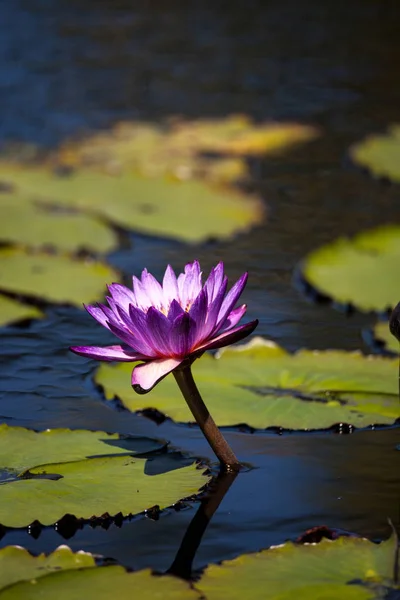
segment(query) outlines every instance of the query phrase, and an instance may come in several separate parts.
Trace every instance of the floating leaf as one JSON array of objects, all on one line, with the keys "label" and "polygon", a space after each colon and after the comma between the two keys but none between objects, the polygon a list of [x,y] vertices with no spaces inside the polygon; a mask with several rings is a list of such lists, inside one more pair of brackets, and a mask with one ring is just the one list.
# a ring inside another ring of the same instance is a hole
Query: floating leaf
[{"label": "floating leaf", "polygon": [[42,316],[42,312],[35,307],[26,305],[4,296],[0,296],[0,327],[10,323],[24,319],[40,318]]},{"label": "floating leaf", "polygon": [[376,341],[384,346],[385,349],[396,354],[400,353],[399,352],[399,343],[397,339],[390,333],[389,326],[388,322],[383,322],[381,321],[376,324],[373,329],[373,336]]},{"label": "floating leaf", "polygon": [[340,538],[334,541],[324,539],[318,544],[297,545],[289,543],[254,554],[244,555],[221,564],[209,566],[196,586],[208,600],[218,600],[228,598],[232,600],[240,600],[247,597],[256,600],[313,600],[326,599],[361,600],[384,598],[387,588],[399,589],[395,582],[397,537],[393,535],[390,539],[378,545],[361,538]]},{"label": "floating leaf", "polygon": [[370,170],[375,176],[382,177],[387,177],[393,181],[399,183],[400,181],[400,125],[394,125],[389,128],[388,133],[383,135],[371,135],[361,142],[354,145],[350,150],[350,154],[353,160],[358,164]]},{"label": "floating leaf", "polygon": [[175,182],[164,179],[146,179],[129,172],[115,177],[87,170],[80,170],[68,176],[57,176],[44,167],[31,168],[3,163],[0,167],[0,180],[15,185],[21,193],[58,205],[89,211],[125,228],[130,228],[150,234],[176,238],[186,241],[199,242],[212,237],[226,238],[259,222],[263,214],[263,204],[259,199],[247,196],[239,192],[210,186],[198,181]]},{"label": "floating leaf", "polygon": [[38,556],[33,556],[24,548],[17,546],[10,546],[0,549],[0,593],[6,587],[22,581],[36,580],[53,572],[94,567],[96,562],[91,554],[81,551],[74,553],[68,546],[62,545],[49,555],[41,554]]},{"label": "floating leaf", "polygon": [[80,598],[99,600],[117,597],[122,600],[139,597],[143,600],[185,600],[205,598],[209,600],[229,599],[234,600],[249,597],[255,600],[288,600],[294,598],[301,600],[309,600],[341,598],[345,600],[371,600],[385,597],[388,592],[398,590],[399,586],[396,582],[396,552],[397,540],[395,535],[378,545],[362,538],[340,538],[335,541],[323,540],[318,544],[297,545],[290,543],[253,554],[243,555],[233,560],[208,567],[194,588],[187,582],[171,576],[155,576],[148,569],[130,574],[121,566],[105,566],[63,570],[18,583],[3,590],[0,594],[0,599],[46,600]]},{"label": "floating leaf", "polygon": [[[5,424],[0,424],[0,469],[5,468],[18,474],[34,466],[46,463],[51,459],[55,462],[69,462],[97,456],[114,455],[139,454],[161,448],[164,444],[158,441],[136,436],[121,436],[117,434],[110,434],[100,431],[57,429],[50,429],[39,432],[20,427],[11,427]],[[27,454],[26,448],[30,448]]]},{"label": "floating leaf", "polygon": [[88,215],[80,214],[70,214],[63,212],[51,210],[43,206],[36,205],[31,198],[17,194],[0,194],[0,202],[2,217],[0,224],[0,241],[5,242],[17,243],[38,248],[49,246],[66,251],[75,251],[82,248],[91,251],[106,253],[114,249],[118,242],[116,235],[110,228],[97,219]]},{"label": "floating leaf", "polygon": [[[11,527],[24,527],[36,520],[46,526],[58,521],[66,514],[72,514],[79,518],[87,519],[107,513],[114,515],[120,512],[124,515],[136,514],[156,505],[163,508],[197,492],[208,480],[194,464],[155,475],[147,475],[146,470],[147,459],[132,456],[135,444],[127,446],[125,438],[100,432],[54,430],[37,433],[21,428],[2,426],[0,432],[2,471],[2,484],[0,488],[0,524]],[[157,464],[157,456],[152,459]]]},{"label": "floating leaf", "polygon": [[259,156],[271,153],[275,153],[301,142],[309,141],[318,137],[318,131],[315,127],[294,123],[277,123],[271,122],[255,123],[245,115],[233,115],[224,119],[202,119],[191,121],[175,121],[171,134],[171,146],[195,146],[199,152],[216,152],[229,155],[250,155]]},{"label": "floating leaf", "polygon": [[[198,158],[196,161],[196,167],[195,172],[191,171],[192,175],[202,177],[208,181],[218,183],[234,183],[244,179],[248,176],[248,168],[245,161],[241,158],[233,157],[227,158]],[[181,178],[184,178],[185,169],[181,169],[177,171],[177,175],[181,174]]]},{"label": "floating leaf", "polygon": [[50,255],[38,252],[32,253],[20,248],[1,248],[0,253],[0,288],[14,293],[30,296],[34,296],[51,302],[75,304],[81,306],[83,302],[93,302],[104,296],[105,282],[119,279],[118,275],[112,268],[101,262],[76,260],[62,255]]},{"label": "floating leaf", "polygon": [[119,600],[131,600],[135,598],[142,600],[201,600],[200,594],[191,587],[189,583],[172,576],[157,576],[152,574],[150,570],[128,573],[122,566],[107,566],[74,571],[70,570],[52,574],[36,579],[19,583],[0,592],[0,600],[32,600],[36,599],[47,600],[71,600],[85,598],[85,600],[108,600],[113,597]]},{"label": "floating leaf", "polygon": [[[400,407],[397,390],[398,360],[379,357],[366,357],[359,353],[350,353],[342,351],[315,351],[303,350],[291,355],[281,348],[260,338],[255,338],[249,343],[220,351],[218,359],[207,353],[193,364],[194,378],[217,424],[221,426],[232,426],[244,423],[255,428],[280,427],[291,429],[322,429],[342,422],[362,427],[374,424],[390,424],[400,417]],[[148,395],[137,395],[131,390],[130,383],[131,363],[121,363],[116,366],[102,363],[95,376],[96,382],[104,387],[106,397],[110,399],[117,395],[128,410],[137,411],[150,407],[157,409],[179,423],[194,420],[179,393],[173,377],[167,377]]]},{"label": "floating leaf", "polygon": [[365,311],[384,311],[396,305],[400,298],[400,278],[398,274],[398,267],[400,263],[400,226],[387,226],[377,228],[360,234],[352,239],[342,238],[320,248],[313,252],[305,259],[302,271],[307,281],[319,291],[342,304],[351,304]]},{"label": "floating leaf", "polygon": [[[75,167],[84,166],[99,167],[109,173],[113,173],[127,169],[136,169],[147,176],[160,176],[166,174],[172,174],[180,179],[203,177],[210,180],[215,180],[215,175],[223,175],[223,181],[234,181],[247,174],[247,165],[237,159],[246,155],[262,155],[282,151],[293,145],[314,139],[320,134],[315,127],[294,123],[256,123],[244,115],[232,115],[222,119],[202,119],[194,120],[172,119],[167,127],[162,127],[152,124],[132,121],[119,123],[109,131],[103,131],[78,142],[68,142],[61,147],[56,158],[62,164]],[[213,160],[204,162],[202,153],[219,153],[230,157],[231,163],[219,168],[213,166]],[[238,157],[233,164],[233,157]]]},{"label": "floating leaf", "polygon": [[99,167],[111,174],[118,172],[127,168],[141,170],[144,165],[155,163],[154,167],[156,170],[155,175],[162,175],[166,169],[166,162],[170,161],[171,157],[164,156],[163,146],[164,140],[164,134],[162,128],[152,123],[134,122],[121,122],[108,131],[101,131],[78,141],[68,141],[59,148],[56,155],[56,161],[61,164],[72,167]]}]

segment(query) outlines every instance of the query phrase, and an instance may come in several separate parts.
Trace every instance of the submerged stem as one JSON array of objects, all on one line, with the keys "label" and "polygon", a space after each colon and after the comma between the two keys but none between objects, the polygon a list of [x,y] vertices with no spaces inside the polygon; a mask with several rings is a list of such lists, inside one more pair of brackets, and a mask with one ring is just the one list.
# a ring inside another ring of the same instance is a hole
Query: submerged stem
[{"label": "submerged stem", "polygon": [[174,376],[183,395],[196,421],[221,464],[228,470],[236,471],[240,470],[240,464],[234,453],[218,428],[208,410],[198,390],[192,375],[190,364],[186,364],[173,371]]}]

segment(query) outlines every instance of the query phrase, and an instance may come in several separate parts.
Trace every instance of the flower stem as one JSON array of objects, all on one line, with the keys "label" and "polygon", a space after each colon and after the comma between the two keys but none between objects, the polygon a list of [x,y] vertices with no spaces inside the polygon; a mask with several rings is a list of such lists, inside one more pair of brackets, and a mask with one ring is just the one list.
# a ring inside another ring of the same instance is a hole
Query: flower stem
[{"label": "flower stem", "polygon": [[200,427],[204,435],[221,464],[227,471],[236,471],[240,470],[240,464],[234,453],[218,428],[208,410],[198,390],[192,375],[190,364],[185,364],[174,370],[173,373],[180,389],[197,423]]}]

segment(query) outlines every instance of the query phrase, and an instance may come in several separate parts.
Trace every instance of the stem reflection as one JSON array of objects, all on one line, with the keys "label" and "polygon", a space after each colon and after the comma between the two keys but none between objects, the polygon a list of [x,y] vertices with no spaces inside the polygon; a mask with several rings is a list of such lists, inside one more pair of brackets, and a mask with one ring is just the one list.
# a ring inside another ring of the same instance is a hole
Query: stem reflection
[{"label": "stem reflection", "polygon": [[189,525],[181,543],[180,547],[172,564],[166,573],[175,575],[185,579],[190,579],[192,574],[192,569],[194,558],[208,525],[230,487],[237,476],[237,472],[229,471],[221,471],[212,484],[207,495],[201,502],[200,506]]}]

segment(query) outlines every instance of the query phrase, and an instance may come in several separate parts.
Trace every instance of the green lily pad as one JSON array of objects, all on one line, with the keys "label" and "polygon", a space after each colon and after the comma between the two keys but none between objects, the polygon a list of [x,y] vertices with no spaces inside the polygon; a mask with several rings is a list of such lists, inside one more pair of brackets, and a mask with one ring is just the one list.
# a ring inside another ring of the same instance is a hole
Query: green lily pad
[{"label": "green lily pad", "polygon": [[[348,423],[358,427],[363,427],[373,424],[392,424],[400,415],[400,405],[398,399],[398,359],[378,357],[366,357],[359,353],[350,353],[342,351],[319,351],[302,350],[292,355],[276,345],[261,338],[254,338],[250,343],[222,350],[216,358],[207,353],[193,363],[193,376],[206,403],[218,426],[232,426],[244,423],[254,428],[280,427],[297,430],[307,430],[327,428],[337,423]],[[130,385],[131,363],[120,363],[116,366],[102,362],[95,376],[96,382],[103,386],[107,400],[117,395],[125,407],[132,411],[155,408],[177,422],[192,422],[193,418],[177,387],[173,377],[169,376],[160,382],[154,390],[145,396],[135,394]]]},{"label": "green lily pad", "polygon": [[397,339],[390,333],[389,326],[388,322],[380,321],[375,325],[373,329],[373,333],[374,339],[384,346],[385,349],[395,354],[399,354],[399,343]]},{"label": "green lily pad", "polygon": [[0,253],[0,289],[19,294],[36,297],[52,302],[73,304],[81,306],[83,302],[94,302],[104,296],[105,282],[117,280],[118,276],[115,270],[103,263],[96,261],[86,261],[74,259],[64,255],[51,255],[40,252],[32,252],[19,248],[1,248]]},{"label": "green lily pad", "polygon": [[228,238],[238,232],[247,230],[250,226],[260,222],[264,212],[262,201],[234,190],[209,186],[199,181],[187,181],[179,182],[166,179],[146,179],[131,173],[123,173],[119,176],[112,176],[88,170],[79,170],[68,176],[57,176],[45,167],[32,168],[4,163],[0,167],[0,180],[16,186],[17,191],[41,201],[91,212],[125,228],[129,228],[149,234],[165,236],[193,242],[200,242],[211,237]]},{"label": "green lily pad", "polygon": [[192,588],[189,583],[172,576],[154,576],[149,569],[129,574],[122,566],[106,566],[72,571],[66,570],[28,581],[22,582],[9,587],[0,593],[1,600],[11,599],[32,600],[36,599],[47,600],[80,600],[84,598],[88,600],[109,600],[114,597],[120,600],[131,600],[135,598],[142,600],[201,600],[200,594]]},{"label": "green lily pad", "polygon": [[208,600],[236,599],[251,598],[255,600],[314,600],[325,599],[362,600],[383,598],[386,589],[400,589],[395,582],[397,537],[393,535],[390,539],[378,545],[361,538],[340,538],[336,541],[324,540],[317,544],[296,545],[289,543],[254,554],[244,555],[221,564],[209,566],[196,586]]},{"label": "green lily pad", "polygon": [[58,521],[66,514],[72,514],[79,518],[87,519],[107,513],[114,515],[120,512],[124,515],[136,514],[156,505],[162,509],[196,492],[209,481],[194,464],[156,475],[146,475],[146,459],[133,456],[135,445],[127,446],[126,440],[115,434],[107,434],[103,432],[52,430],[38,433],[21,428],[8,427],[3,425],[0,430],[0,447],[2,483],[0,487],[0,524],[11,527],[24,527],[36,520],[46,526]]},{"label": "green lily pad", "polygon": [[179,600],[199,599],[216,600],[228,598],[234,600],[250,597],[255,600],[288,600],[294,598],[301,600],[327,599],[368,600],[383,598],[388,591],[400,589],[396,579],[398,569],[396,551],[397,539],[395,535],[378,545],[362,538],[340,538],[333,542],[325,539],[318,544],[297,545],[289,543],[253,554],[245,555],[218,565],[210,565],[194,587],[187,582],[171,576],[154,576],[148,569],[130,574],[121,566],[105,566],[76,569],[61,564],[61,570],[52,573],[34,574],[29,579],[10,586],[0,592],[0,598],[14,600],[19,598],[24,600],[47,599],[71,600],[81,598],[100,600],[115,597],[125,600],[138,597],[142,599]]},{"label": "green lily pad", "polygon": [[26,305],[4,296],[0,295],[0,327],[23,319],[28,319],[39,318],[43,316],[43,314],[40,310],[33,306]]},{"label": "green lily pad", "polygon": [[400,279],[398,275],[398,268],[400,261],[400,226],[387,226],[377,228],[360,234],[352,239],[341,238],[312,252],[305,260],[302,269],[305,279],[320,292],[338,302],[342,304],[351,304],[364,311],[384,311],[396,305],[400,298]]},{"label": "green lily pad", "polygon": [[65,251],[75,251],[79,249],[106,253],[117,247],[118,243],[117,237],[113,230],[94,217],[82,214],[72,214],[51,210],[47,207],[35,204],[31,198],[17,194],[0,194],[0,204],[2,212],[2,218],[0,222],[0,238],[1,242],[15,243],[38,248],[49,246]]},{"label": "green lily pad", "polygon": [[17,546],[10,546],[0,549],[0,592],[8,586],[23,581],[36,580],[51,573],[63,571],[94,567],[96,563],[93,556],[89,553],[81,551],[74,553],[68,546],[62,545],[49,555],[41,554],[38,556],[33,556],[24,548]]},{"label": "green lily pad", "polygon": [[369,136],[364,140],[352,146],[350,150],[350,154],[354,162],[370,170],[375,176],[382,177],[387,177],[396,183],[400,183],[400,125],[392,125],[389,129],[387,134],[382,135],[373,135]]},{"label": "green lily pad", "polygon": [[[133,121],[119,123],[109,131],[103,131],[78,142],[70,141],[63,145],[57,153],[56,160],[61,164],[75,167],[88,166],[102,169],[106,172],[111,173],[133,168],[147,176],[161,176],[170,173],[179,179],[200,178],[232,182],[247,175],[248,168],[242,157],[249,155],[259,156],[284,150],[293,145],[313,139],[319,135],[317,128],[297,123],[255,123],[246,115],[232,115],[222,119],[201,119],[195,120],[173,119],[164,127],[153,124]],[[204,153],[219,153],[226,156],[204,161]],[[215,164],[222,161],[220,165]]]},{"label": "green lily pad", "polygon": [[[50,429],[39,432],[20,427],[11,427],[6,424],[0,424],[0,469],[5,468],[18,474],[22,474],[31,467],[47,463],[50,456],[54,462],[69,462],[98,456],[113,455],[140,454],[162,448],[164,444],[160,441],[134,436],[124,436],[97,431],[61,429]],[[30,448],[27,454],[26,448]]]},{"label": "green lily pad", "polygon": [[191,121],[176,121],[171,130],[170,143],[175,147],[195,145],[199,152],[217,152],[223,154],[241,156],[247,155],[260,156],[279,152],[301,142],[309,141],[318,137],[319,133],[315,127],[294,123],[275,123],[269,122],[255,123],[245,115],[233,115],[224,119],[202,119]]}]

